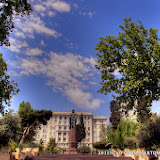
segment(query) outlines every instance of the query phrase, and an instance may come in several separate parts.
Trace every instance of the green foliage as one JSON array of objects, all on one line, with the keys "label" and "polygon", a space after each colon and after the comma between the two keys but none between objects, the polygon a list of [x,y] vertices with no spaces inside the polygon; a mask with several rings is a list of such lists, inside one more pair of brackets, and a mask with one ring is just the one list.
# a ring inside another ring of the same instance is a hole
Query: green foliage
[{"label": "green foliage", "polygon": [[3,58],[1,52],[0,55],[0,113],[2,113],[3,115],[4,111],[4,107],[3,102],[8,105],[10,105],[11,100],[14,94],[15,96],[19,91],[18,87],[17,89],[18,85],[18,84],[13,81],[15,80],[10,81],[9,78],[10,80],[10,75],[7,74],[7,65],[4,59]]},{"label": "green foliage", "polygon": [[82,140],[83,139],[84,139],[86,135],[85,130],[83,119],[83,115],[81,113],[80,122],[77,126],[76,124],[76,129],[77,133],[76,131],[77,135],[77,142],[81,142]]},{"label": "green foliage", "polygon": [[21,119],[22,119],[21,123],[21,127],[19,131],[19,140],[21,139],[20,143],[27,142],[33,142],[34,140],[33,136],[34,137],[36,133],[35,134],[36,129],[41,125],[39,124],[43,124],[45,125],[52,115],[52,111],[42,110],[35,110],[31,108],[31,104],[29,102],[25,102],[23,101],[19,106],[19,108],[18,113]]},{"label": "green foliage", "polygon": [[41,152],[43,152],[44,148],[43,140],[41,138],[40,141],[38,145],[40,153]]},{"label": "green foliage", "polygon": [[121,119],[121,115],[120,108],[118,104],[115,100],[112,100],[110,103],[110,108],[111,112],[110,121],[111,122],[113,131],[115,131],[116,130],[119,123]]},{"label": "green foliage", "polygon": [[53,149],[52,153],[55,154],[61,153],[62,151],[62,150],[57,148],[53,148]]},{"label": "green foliage", "polygon": [[9,142],[17,141],[17,131],[19,130],[20,126],[20,119],[18,115],[14,113],[13,114],[13,110],[8,111],[10,112],[4,114],[4,116],[0,117],[0,145],[7,146]]},{"label": "green foliage", "polygon": [[143,148],[150,149],[157,148],[160,143],[160,117],[155,117],[155,119],[148,120],[146,123],[142,124],[141,125],[138,130],[137,135],[136,135],[138,140],[138,144],[141,149],[141,147]]},{"label": "green foliage", "polygon": [[[98,56],[96,68],[101,69],[101,77],[102,81],[101,84],[102,86],[99,92],[106,94],[112,91],[114,91],[118,94],[117,101],[119,104],[123,102],[127,104],[124,108],[126,109],[126,112],[133,107],[136,100],[138,104],[136,108],[140,117],[142,113],[142,120],[148,112],[149,108],[154,100],[159,100],[160,94],[160,88],[159,84],[160,74],[160,48],[159,39],[157,34],[158,30],[153,28],[145,29],[139,20],[137,24],[130,18],[124,18],[124,26],[121,25],[119,26],[122,30],[122,32],[119,32],[118,36],[110,36],[108,35],[104,38],[100,38],[100,42],[97,45],[96,50],[98,50],[97,56]],[[121,76],[116,76],[114,72],[118,70]],[[146,101],[142,108],[141,104],[143,101],[143,97]]]},{"label": "green foliage", "polygon": [[102,142],[97,142],[93,144],[93,147],[97,149],[105,149],[107,147],[105,147],[108,143],[108,141],[100,141]]},{"label": "green foliage", "polygon": [[83,146],[85,145],[81,146],[78,148],[81,153],[86,153],[87,154],[91,153],[91,148],[88,146]]},{"label": "green foliage", "polygon": [[12,140],[8,143],[8,147],[10,147],[12,152],[15,152],[15,150],[18,146],[18,143],[13,140]]},{"label": "green foliage", "polygon": [[135,122],[133,122],[128,120],[124,120],[120,122],[118,126],[116,131],[114,133],[113,131],[109,132],[107,136],[108,136],[108,140],[109,142],[115,144],[113,145],[117,145],[120,149],[123,149],[129,146],[125,145],[125,138],[128,137],[135,137],[136,135],[136,129],[138,128],[138,124]]},{"label": "green foliage", "polygon": [[[50,138],[50,140],[47,145],[47,147],[45,151],[45,152],[49,153],[53,153],[53,149],[55,148],[57,144],[55,142],[55,138]],[[55,151],[55,150],[54,149],[54,151]]]},{"label": "green foliage", "polygon": [[1,0],[0,15],[0,46],[4,45],[8,46],[10,45],[8,37],[9,37],[10,32],[12,32],[14,27],[13,16],[15,15],[19,15],[23,16],[25,14],[30,14],[32,10],[30,5],[27,1],[27,0],[12,0],[5,1],[7,0]]},{"label": "green foliage", "polygon": [[136,137],[125,137],[125,142],[124,143],[127,148],[132,149],[136,149],[137,147],[137,141]]}]

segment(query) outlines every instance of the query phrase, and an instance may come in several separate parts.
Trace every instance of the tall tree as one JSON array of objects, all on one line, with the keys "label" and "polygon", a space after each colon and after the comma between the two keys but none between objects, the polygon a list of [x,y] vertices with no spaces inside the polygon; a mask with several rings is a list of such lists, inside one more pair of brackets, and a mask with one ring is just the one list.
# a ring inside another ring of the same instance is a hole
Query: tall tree
[{"label": "tall tree", "polygon": [[17,114],[13,113],[13,110],[10,110],[10,111],[4,114],[4,116],[0,117],[0,146],[3,145],[3,146],[7,146],[8,144],[11,140],[13,141],[17,141],[17,131],[19,130],[20,126],[20,121],[21,121],[19,116]]},{"label": "tall tree", "polygon": [[0,15],[0,46],[7,45],[5,46],[9,46],[10,45],[8,37],[9,37],[10,32],[12,32],[14,27],[13,16],[15,15],[19,15],[24,16],[22,15],[27,14],[29,15],[32,11],[31,6],[28,2],[27,0],[1,0]]},{"label": "tall tree", "polygon": [[[141,22],[136,23],[130,18],[124,18],[124,26],[120,25],[119,27],[123,30],[123,32],[119,32],[118,36],[110,36],[108,35],[104,38],[100,38],[100,42],[97,44],[97,48],[98,52],[97,54],[98,58],[96,67],[101,70],[101,75],[102,81],[101,83],[102,87],[99,92],[106,94],[114,90],[118,95],[116,100],[120,103],[122,102],[127,103],[127,110],[131,109],[134,105],[135,101],[137,101],[137,107],[136,105],[137,111],[142,102],[143,96],[147,101],[145,107],[150,107],[154,99],[155,100],[159,100],[160,94],[160,88],[159,84],[160,80],[160,44],[157,32],[159,31],[153,28],[145,29]],[[115,76],[114,72],[119,70],[120,76]]]},{"label": "tall tree", "polygon": [[21,143],[22,145],[29,134],[31,130],[31,139],[33,139],[33,137],[35,134],[35,129],[41,124],[46,124],[48,120],[49,120],[51,116],[52,118],[52,111],[48,110],[50,111],[44,110],[36,110],[32,109],[30,103],[28,102],[25,103],[24,101],[20,104],[19,108],[18,113],[22,121],[21,126],[21,136],[22,136],[20,140],[20,145]]},{"label": "tall tree", "polygon": [[126,137],[128,141],[128,138],[135,138],[136,136],[136,131],[138,127],[138,123],[131,121],[128,119],[124,120],[123,120],[119,123],[117,128],[116,131],[113,132],[111,129],[110,132],[107,133],[108,140],[109,142],[114,144],[118,146],[119,148],[124,149],[125,147],[129,147],[125,145],[126,139]]},{"label": "tall tree", "polygon": [[81,114],[80,121],[80,122],[77,126],[76,124],[76,129],[77,133],[76,131],[77,135],[77,142],[81,142],[82,140],[83,139],[84,139],[86,135],[85,130],[83,119],[83,114]]},{"label": "tall tree", "polygon": [[146,123],[141,124],[139,128],[136,137],[137,135],[138,143],[140,148],[145,148],[151,150],[151,149],[155,149],[160,147],[160,117],[156,117],[152,119],[145,122]]},{"label": "tall tree", "polygon": [[10,76],[11,75],[7,74],[7,65],[5,61],[2,56],[3,56],[0,52],[0,113],[4,113],[4,107],[3,102],[8,105],[10,105],[11,100],[13,96],[14,95],[18,93],[19,91],[18,87],[17,89],[18,85],[18,84],[13,81],[15,80],[10,81]]},{"label": "tall tree", "polygon": [[111,122],[113,131],[115,131],[116,130],[119,123],[121,119],[121,113],[120,108],[118,104],[115,100],[112,100],[110,103],[110,108],[111,112],[110,121]]}]

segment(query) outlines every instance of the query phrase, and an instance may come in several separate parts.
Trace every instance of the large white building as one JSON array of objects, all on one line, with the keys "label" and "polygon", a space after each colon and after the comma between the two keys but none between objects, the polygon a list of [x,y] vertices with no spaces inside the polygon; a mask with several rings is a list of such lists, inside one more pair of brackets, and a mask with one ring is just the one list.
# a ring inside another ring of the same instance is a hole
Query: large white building
[{"label": "large white building", "polygon": [[[41,125],[41,129],[37,130],[37,135],[36,133],[35,139],[37,143],[42,139],[45,145],[49,142],[50,138],[55,138],[56,142],[58,146],[59,147],[65,150],[66,149],[69,147],[69,136],[70,124],[70,120],[71,112],[53,112],[53,114],[49,121],[48,121],[46,125]],[[83,119],[85,128],[86,136],[84,140],[80,143],[86,145],[92,148],[93,150],[92,143],[93,143],[101,141],[101,129],[103,124],[106,128],[106,122],[107,118],[105,117],[101,117],[93,116],[91,113],[87,112],[80,112],[76,112],[77,118],[77,125],[80,121],[80,119],[81,113],[83,114]]]}]

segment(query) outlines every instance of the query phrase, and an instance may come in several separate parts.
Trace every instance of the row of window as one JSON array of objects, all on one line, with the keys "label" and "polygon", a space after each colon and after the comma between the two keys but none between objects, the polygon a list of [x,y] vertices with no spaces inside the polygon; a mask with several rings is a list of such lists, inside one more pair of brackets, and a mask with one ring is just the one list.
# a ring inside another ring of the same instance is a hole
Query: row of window
[{"label": "row of window", "polygon": [[[53,119],[59,119],[57,118],[62,119],[68,120],[67,119],[69,118],[66,116],[52,116]],[[84,119],[90,119],[89,115],[88,117],[86,117],[88,116],[83,116]],[[80,120],[80,117],[79,118]]]}]

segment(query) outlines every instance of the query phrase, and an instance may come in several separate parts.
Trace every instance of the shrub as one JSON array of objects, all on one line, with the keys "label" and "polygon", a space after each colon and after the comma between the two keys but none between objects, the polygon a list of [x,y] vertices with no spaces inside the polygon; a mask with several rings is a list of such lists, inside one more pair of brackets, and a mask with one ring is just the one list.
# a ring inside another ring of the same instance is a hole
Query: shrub
[{"label": "shrub", "polygon": [[93,144],[93,147],[97,149],[105,149],[106,148],[105,145],[109,143],[106,141],[100,141],[102,142],[97,142]]},{"label": "shrub", "polygon": [[91,153],[91,148],[87,146],[80,146],[79,149],[80,152],[83,153]]},{"label": "shrub", "polygon": [[50,140],[48,144],[47,143],[47,147],[45,151],[45,152],[49,153],[53,153],[53,150],[56,146],[55,139],[54,138],[50,138]]},{"label": "shrub", "polygon": [[135,137],[126,137],[125,140],[125,146],[130,149],[136,149],[137,147],[137,141]]},{"label": "shrub", "polygon": [[17,142],[16,142],[12,140],[12,142],[11,140],[8,144],[8,148],[9,146],[11,148],[11,152],[15,152],[15,148],[16,149],[18,145]]},{"label": "shrub", "polygon": [[54,148],[52,152],[54,154],[56,154],[61,153],[61,149],[55,148]]},{"label": "shrub", "polygon": [[44,148],[43,141],[41,138],[40,141],[38,145],[39,151],[42,152],[43,152]]}]

